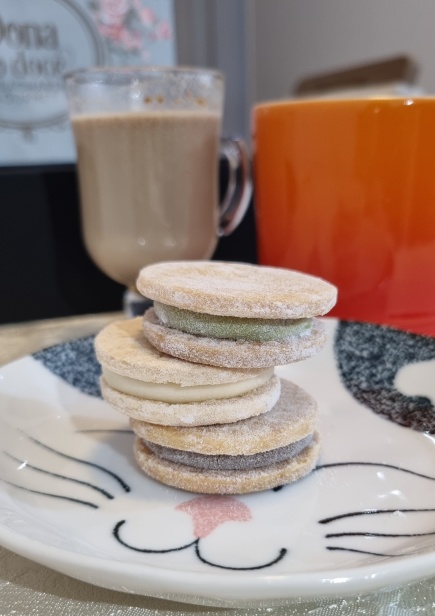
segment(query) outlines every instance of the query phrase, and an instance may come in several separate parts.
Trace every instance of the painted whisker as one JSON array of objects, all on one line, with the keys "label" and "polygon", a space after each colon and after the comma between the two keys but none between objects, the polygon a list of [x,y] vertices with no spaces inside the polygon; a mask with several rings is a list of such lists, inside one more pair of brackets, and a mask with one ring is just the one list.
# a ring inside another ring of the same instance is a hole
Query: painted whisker
[{"label": "painted whisker", "polygon": [[95,509],[99,509],[98,505],[94,503],[71,497],[45,492],[40,491],[31,489],[0,478],[0,482],[2,482],[10,486],[23,491],[30,493],[52,498],[63,500],[77,504],[83,505]]},{"label": "painted whisker", "polygon": [[435,512],[435,508],[397,508],[393,509],[370,509],[359,511],[350,512],[329,517],[317,521],[321,524],[325,524],[341,519],[359,516],[370,515],[406,513],[431,512]]},{"label": "painted whisker", "polygon": [[93,484],[89,482],[50,471],[33,465],[24,460],[19,459],[8,452],[4,451],[4,455],[21,465],[25,469],[27,469],[44,474],[48,476],[57,478],[80,485],[90,488],[100,493],[104,496],[109,499],[113,499],[115,497],[104,489]]},{"label": "painted whisker", "polygon": [[396,538],[407,537],[417,537],[430,536],[435,535],[435,531],[420,533],[399,533],[395,534],[391,533],[379,533],[368,531],[363,532],[353,532],[331,533],[325,534],[325,538],[353,537],[359,536],[368,537]]},{"label": "painted whisker", "polygon": [[430,480],[435,481],[435,477],[424,474],[408,469],[394,465],[390,464],[374,462],[356,461],[347,462],[331,463],[327,464],[319,465],[315,467],[314,471],[322,470],[337,467],[364,466],[381,467],[399,471],[404,473],[408,473],[418,477]]},{"label": "painted whisker", "polygon": [[326,549],[330,551],[343,551],[362,554],[367,555],[381,557],[400,557],[404,554],[396,554],[375,552],[343,547],[335,546],[326,546]]},{"label": "painted whisker", "polygon": [[98,470],[113,478],[123,489],[127,493],[131,491],[130,486],[118,475],[112,471],[98,464],[69,455],[59,451],[26,434],[27,438],[39,446],[61,457],[87,466]]}]

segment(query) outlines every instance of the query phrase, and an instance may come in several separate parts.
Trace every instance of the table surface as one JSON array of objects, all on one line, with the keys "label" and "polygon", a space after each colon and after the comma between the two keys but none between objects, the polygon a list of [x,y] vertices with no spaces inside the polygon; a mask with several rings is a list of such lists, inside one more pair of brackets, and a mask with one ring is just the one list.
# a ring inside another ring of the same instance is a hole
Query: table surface
[{"label": "table surface", "polygon": [[[414,614],[435,614],[435,580],[428,580],[362,597],[347,598],[342,600],[317,600],[310,602],[292,602],[285,606],[271,608],[267,606],[249,609],[227,609],[177,603],[153,598],[133,595],[102,589],[68,577],[26,559],[0,547],[0,615],[35,616],[67,615],[108,616],[199,616],[214,615],[251,616],[263,614],[289,616],[304,614],[312,614],[317,616],[407,616]],[[121,313],[110,313],[0,326],[0,365],[54,344],[93,334],[110,322],[121,317]]]}]

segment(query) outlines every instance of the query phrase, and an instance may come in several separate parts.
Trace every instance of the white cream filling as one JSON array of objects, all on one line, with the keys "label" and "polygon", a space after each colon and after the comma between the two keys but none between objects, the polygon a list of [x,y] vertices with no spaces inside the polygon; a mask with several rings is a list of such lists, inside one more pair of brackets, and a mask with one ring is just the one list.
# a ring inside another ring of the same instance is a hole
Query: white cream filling
[{"label": "white cream filling", "polygon": [[177,403],[200,402],[212,399],[222,399],[240,396],[262,385],[270,379],[274,372],[273,368],[268,369],[254,377],[236,382],[213,385],[187,386],[183,387],[173,383],[155,383],[147,382],[120,375],[103,367],[103,377],[109,386],[123,393],[146,399],[171,403]]}]

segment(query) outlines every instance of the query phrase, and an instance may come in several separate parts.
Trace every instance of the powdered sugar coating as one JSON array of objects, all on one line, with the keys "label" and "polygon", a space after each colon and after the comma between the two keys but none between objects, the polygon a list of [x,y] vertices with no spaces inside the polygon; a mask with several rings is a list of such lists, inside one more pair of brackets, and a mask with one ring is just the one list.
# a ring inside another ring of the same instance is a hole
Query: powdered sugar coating
[{"label": "powdered sugar coating", "polygon": [[241,340],[221,340],[188,334],[162,325],[155,314],[154,308],[150,308],[145,314],[143,320],[143,328],[145,336],[151,344],[161,351],[184,360],[196,363],[235,369],[250,368],[264,368],[296,362],[311,357],[321,350],[327,339],[326,328],[319,319],[313,319],[312,326],[310,330],[283,340],[277,341],[257,342]]},{"label": "powdered sugar coating", "polygon": [[137,288],[144,296],[162,303],[193,311],[215,315],[273,319],[298,318],[317,316],[326,314],[336,302],[337,290],[333,285],[319,278],[291,270],[240,263],[228,263],[213,261],[182,261],[153,264],[142,269],[137,280]]},{"label": "powdered sugar coating", "polygon": [[199,366],[170,356],[158,350],[147,341],[142,330],[142,316],[132,319],[115,322],[104,328],[97,336],[95,340],[95,347],[97,358],[102,365],[119,374],[148,382],[163,383],[173,383],[183,386],[207,385],[238,382],[258,375],[262,371],[258,369],[248,369],[230,370],[207,365]]},{"label": "powdered sugar coating", "polygon": [[268,381],[259,387],[243,395],[231,398],[211,400],[200,402],[178,404],[149,400],[123,393],[110,387],[102,377],[101,382],[101,390],[104,399],[115,408],[130,417],[143,422],[149,422],[153,424],[175,426],[188,426],[209,425],[235,422],[267,412],[273,407],[279,398],[280,390],[280,379],[274,374]]},{"label": "powdered sugar coating", "polygon": [[151,452],[140,438],[135,439],[134,454],[139,467],[150,476],[165,484],[192,492],[207,494],[242,494],[264,490],[287,484],[300,479],[306,475],[314,468],[320,453],[320,444],[318,434],[315,433],[312,443],[297,456],[288,460],[257,469],[229,471],[207,471],[173,463],[162,459]]},{"label": "powdered sugar coating", "polygon": [[278,401],[270,411],[254,417],[229,424],[189,427],[160,426],[132,419],[130,423],[135,433],[143,439],[174,449],[191,451],[208,455],[249,455],[285,446],[292,442],[300,440],[314,431],[317,421],[317,405],[315,400],[300,387],[289,381],[281,379],[281,393]]},{"label": "powdered sugar coating", "polygon": [[146,447],[161,458],[179,464],[183,464],[195,468],[207,470],[244,470],[268,466],[291,458],[302,452],[311,442],[313,435],[310,435],[298,441],[291,443],[286,446],[251,455],[206,455],[164,447],[148,441],[145,442]]}]

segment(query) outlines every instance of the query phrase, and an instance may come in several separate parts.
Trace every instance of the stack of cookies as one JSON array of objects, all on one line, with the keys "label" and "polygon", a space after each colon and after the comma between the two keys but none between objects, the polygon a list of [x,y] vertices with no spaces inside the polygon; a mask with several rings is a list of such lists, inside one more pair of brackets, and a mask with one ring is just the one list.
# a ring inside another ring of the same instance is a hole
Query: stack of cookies
[{"label": "stack of cookies", "polygon": [[317,431],[317,406],[315,400],[298,386],[276,376],[274,366],[300,361],[317,353],[327,340],[323,322],[315,318],[328,312],[336,302],[336,288],[325,281],[293,271],[243,264],[212,262],[167,262],[146,267],[141,271],[137,283],[139,291],[155,303],[143,317],[114,323],[103,330],[96,338],[96,352],[103,369],[101,384],[103,397],[113,406],[130,417],[131,426],[136,434],[135,457],[140,467],[149,475],[168,485],[199,493],[239,494],[271,488],[297,480],[311,471],[318,458],[320,446]]}]

